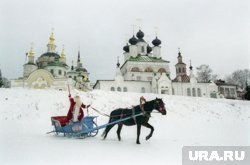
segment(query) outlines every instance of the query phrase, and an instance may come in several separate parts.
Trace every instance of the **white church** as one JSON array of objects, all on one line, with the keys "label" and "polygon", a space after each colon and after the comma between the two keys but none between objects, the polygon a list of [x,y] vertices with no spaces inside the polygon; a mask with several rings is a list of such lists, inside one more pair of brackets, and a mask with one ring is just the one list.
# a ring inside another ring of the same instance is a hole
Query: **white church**
[{"label": "white church", "polygon": [[140,30],[136,33],[136,38],[134,35],[129,39],[129,43],[123,47],[124,53],[124,62],[121,67],[118,60],[115,76],[113,80],[97,80],[93,88],[98,89],[109,91],[131,92],[148,93],[153,93],[173,95],[189,96],[200,97],[208,97],[217,98],[219,95],[218,90],[218,86],[214,82],[202,83],[198,82],[194,75],[192,70],[192,66],[190,64],[189,71],[189,76],[187,73],[187,65],[183,62],[180,50],[177,57],[178,63],[175,65],[176,69],[176,76],[172,81],[170,77],[169,61],[162,59],[161,54],[161,40],[156,37],[152,42],[153,46],[151,47],[144,39],[144,33]]},{"label": "white church", "polygon": [[57,90],[67,90],[68,84],[72,88],[74,88],[86,91],[91,89],[90,84],[88,71],[83,67],[80,56],[80,52],[78,50],[77,65],[73,67],[73,62],[71,67],[67,65],[66,59],[66,55],[64,49],[64,45],[60,54],[56,50],[55,37],[53,31],[49,38],[49,42],[47,45],[47,51],[41,55],[35,61],[35,53],[32,45],[27,55],[28,60],[23,66],[23,76],[18,79],[11,80],[11,87],[23,87],[40,89],[49,88],[53,88]]}]

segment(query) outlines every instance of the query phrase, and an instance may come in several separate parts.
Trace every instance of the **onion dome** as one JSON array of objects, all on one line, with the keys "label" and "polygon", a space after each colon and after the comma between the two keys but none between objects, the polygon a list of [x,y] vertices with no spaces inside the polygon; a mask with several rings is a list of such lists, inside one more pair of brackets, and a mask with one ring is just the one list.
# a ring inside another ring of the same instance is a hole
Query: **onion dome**
[{"label": "onion dome", "polygon": [[193,68],[191,64],[191,59],[190,61],[190,65],[189,69],[192,70]]},{"label": "onion dome", "polygon": [[32,45],[31,48],[29,52],[28,53],[28,57],[34,57],[34,53],[35,54],[33,50],[33,49]]},{"label": "onion dome", "polygon": [[119,60],[116,65],[117,65],[117,68],[121,67],[120,66]]},{"label": "onion dome", "polygon": [[143,38],[144,37],[144,33],[140,30],[139,30],[136,35],[138,39],[139,42],[145,42]]},{"label": "onion dome", "polygon": [[140,30],[139,30],[136,35],[136,36],[138,39],[142,39],[144,37],[144,33]]},{"label": "onion dome", "polygon": [[147,48],[147,53],[149,53],[153,50],[152,49],[149,45],[148,43]]},{"label": "onion dome", "polygon": [[76,69],[76,72],[88,72],[87,69],[80,67]]},{"label": "onion dome", "polygon": [[42,57],[46,56],[51,57],[55,57],[60,58],[60,55],[54,52],[47,52],[41,55]]},{"label": "onion dome", "polygon": [[161,40],[160,40],[156,37],[152,42],[153,45],[155,46],[159,46],[161,44]]},{"label": "onion dome", "polygon": [[128,42],[123,48],[123,49],[125,52],[129,52],[129,47]]},{"label": "onion dome", "polygon": [[193,68],[194,67],[190,66],[189,69],[192,70]]},{"label": "onion dome", "polygon": [[134,45],[139,41],[135,38],[134,34],[133,37],[129,39],[129,43],[132,45]]},{"label": "onion dome", "polygon": [[178,53],[178,57],[182,57],[181,54],[180,50]]}]

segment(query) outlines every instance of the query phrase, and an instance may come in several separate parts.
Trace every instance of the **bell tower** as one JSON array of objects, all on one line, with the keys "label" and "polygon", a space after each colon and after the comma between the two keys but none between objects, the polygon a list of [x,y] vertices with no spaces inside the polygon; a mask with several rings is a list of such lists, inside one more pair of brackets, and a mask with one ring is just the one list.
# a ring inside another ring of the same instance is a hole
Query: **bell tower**
[{"label": "bell tower", "polygon": [[182,60],[182,56],[180,50],[180,48],[178,48],[178,57],[177,55],[178,63],[175,65],[176,69],[176,77],[186,75],[187,74],[186,71],[186,65]]},{"label": "bell tower", "polygon": [[37,70],[38,67],[37,66],[34,62],[34,56],[35,58],[34,53],[35,55],[33,48],[33,44],[32,42],[31,47],[29,51],[26,55],[28,57],[28,61],[27,63],[23,65],[23,70],[24,68],[23,75],[24,77],[28,77],[33,71]]}]

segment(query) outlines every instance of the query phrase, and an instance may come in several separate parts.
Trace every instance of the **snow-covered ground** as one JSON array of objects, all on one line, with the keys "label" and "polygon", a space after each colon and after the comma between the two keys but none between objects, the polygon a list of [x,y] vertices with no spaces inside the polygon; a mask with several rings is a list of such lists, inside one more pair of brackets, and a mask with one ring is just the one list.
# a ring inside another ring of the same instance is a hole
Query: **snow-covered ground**
[{"label": "snow-covered ground", "polygon": [[[116,164],[137,164],[142,163],[146,165],[152,164],[163,165],[169,164],[174,165],[181,165],[182,155],[182,146],[198,145],[214,146],[229,145],[250,145],[250,102],[234,100],[216,99],[186,97],[150,94],[143,94],[147,100],[153,99],[160,96],[164,100],[168,113],[165,117],[155,112],[149,122],[156,128],[153,137],[147,142],[144,137],[149,133],[149,129],[143,127],[141,137],[141,145],[135,144],[136,136],[136,127],[124,127],[121,134],[122,140],[118,142],[116,134],[116,126],[111,131],[106,140],[102,140],[101,134],[103,130],[94,138],[78,139],[63,137],[58,137],[52,134],[45,134],[53,129],[51,125],[50,117],[58,115],[66,115],[69,105],[67,92],[63,91],[47,90],[38,90],[15,88],[10,89],[0,89],[0,165],[10,165],[14,164],[23,165],[43,165],[58,164],[62,165],[77,164],[90,164],[94,165],[107,164],[111,165]],[[108,113],[116,108],[123,107],[130,107],[139,103],[139,98],[142,94],[134,93],[127,93],[96,91],[85,93],[79,91],[79,94],[86,104],[91,103],[93,107],[103,112]],[[108,117],[98,116],[98,126],[108,122]],[[98,115],[90,109],[89,113],[93,115]]]}]

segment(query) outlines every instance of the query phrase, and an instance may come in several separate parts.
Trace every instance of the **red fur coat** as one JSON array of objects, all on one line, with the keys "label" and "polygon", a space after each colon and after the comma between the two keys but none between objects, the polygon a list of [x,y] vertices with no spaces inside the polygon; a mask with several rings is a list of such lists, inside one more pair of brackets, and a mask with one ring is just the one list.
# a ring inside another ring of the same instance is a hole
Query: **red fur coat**
[{"label": "red fur coat", "polygon": [[[70,121],[73,117],[73,113],[74,107],[76,103],[72,97],[70,95],[69,97],[70,102],[70,106],[67,116],[67,120]],[[81,121],[84,116],[83,108],[86,108],[87,106],[83,104],[82,104],[79,110],[78,122],[79,121]]]}]

